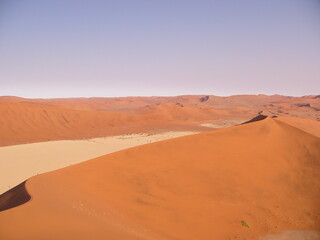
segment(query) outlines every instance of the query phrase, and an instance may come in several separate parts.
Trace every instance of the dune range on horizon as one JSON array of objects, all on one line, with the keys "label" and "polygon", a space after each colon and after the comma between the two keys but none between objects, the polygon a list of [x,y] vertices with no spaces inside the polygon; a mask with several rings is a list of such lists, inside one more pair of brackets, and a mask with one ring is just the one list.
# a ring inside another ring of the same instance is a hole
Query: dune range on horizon
[{"label": "dune range on horizon", "polygon": [[59,140],[75,140],[138,133],[156,133],[172,131],[206,131],[217,128],[235,125],[248,120],[259,114],[274,116],[301,117],[320,121],[320,96],[291,97],[278,95],[237,95],[228,97],[189,95],[172,97],[132,97],[110,98],[76,98],[54,99],[30,99],[15,97],[0,97],[0,113],[1,117],[0,124],[0,146],[8,146],[18,144]]}]

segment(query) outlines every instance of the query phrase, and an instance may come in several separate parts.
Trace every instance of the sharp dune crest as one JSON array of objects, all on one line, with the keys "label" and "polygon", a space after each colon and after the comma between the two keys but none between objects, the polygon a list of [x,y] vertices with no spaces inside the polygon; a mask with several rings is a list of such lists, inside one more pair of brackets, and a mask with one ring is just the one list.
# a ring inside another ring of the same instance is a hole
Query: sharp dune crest
[{"label": "sharp dune crest", "polygon": [[311,119],[300,118],[288,117],[280,117],[279,120],[287,124],[298,128],[306,132],[315,136],[320,137],[320,121],[316,121]]},{"label": "sharp dune crest", "polygon": [[[320,230],[320,139],[301,130],[276,119],[266,119],[248,124],[159,142],[120,151],[69,167],[31,178],[26,183],[26,187],[32,198],[28,203],[0,212],[0,239],[151,239],[211,240],[254,239],[291,230]],[[242,221],[247,223],[248,227],[243,226]]]},{"label": "sharp dune crest", "polygon": [[23,182],[0,196],[0,211],[8,210],[9,209],[19,206],[28,202],[31,198],[31,197],[27,190],[26,191],[25,182]]}]

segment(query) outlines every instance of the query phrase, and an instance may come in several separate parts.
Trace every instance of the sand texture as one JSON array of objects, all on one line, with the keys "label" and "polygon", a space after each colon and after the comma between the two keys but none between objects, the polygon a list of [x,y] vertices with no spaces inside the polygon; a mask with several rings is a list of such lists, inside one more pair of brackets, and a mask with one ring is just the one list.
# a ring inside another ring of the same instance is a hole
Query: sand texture
[{"label": "sand texture", "polygon": [[0,208],[4,209],[13,200],[17,203],[29,194],[31,198],[20,205],[0,212],[0,239],[12,240],[27,239],[112,239],[207,240],[289,239],[303,239],[294,237],[305,233],[309,234],[309,239],[316,239],[320,226],[320,139],[313,135],[275,118],[267,118],[263,120],[233,127],[162,141],[124,150],[52,172],[39,175],[31,178],[22,186],[0,197]]},{"label": "sand texture", "polygon": [[45,142],[10,146],[0,147],[0,194],[1,194],[29,178],[35,175],[58,169],[110,153],[136,146],[172,138],[193,134],[196,132],[164,132],[166,133],[152,134],[133,134],[83,140],[66,140]]},{"label": "sand texture", "polygon": [[227,97],[207,96],[148,97],[99,98],[39,99],[27,99],[15,97],[0,97],[0,146],[59,140],[75,140],[138,133],[155,133],[173,131],[208,131],[214,128],[228,127],[252,118],[259,113],[270,116],[301,117],[320,121],[320,96],[290,97],[278,95],[269,96],[265,95],[240,95]]}]

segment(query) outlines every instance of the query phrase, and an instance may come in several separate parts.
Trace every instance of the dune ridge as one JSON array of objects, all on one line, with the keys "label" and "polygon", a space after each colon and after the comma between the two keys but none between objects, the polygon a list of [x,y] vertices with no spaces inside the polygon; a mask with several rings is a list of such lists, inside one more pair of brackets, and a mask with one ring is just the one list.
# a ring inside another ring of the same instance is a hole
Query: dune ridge
[{"label": "dune ridge", "polygon": [[293,126],[302,130],[317,137],[320,137],[320,121],[316,121],[311,119],[302,118],[286,117],[280,117],[279,120],[289,125]]},{"label": "dune ridge", "polygon": [[82,140],[65,140],[44,142],[18,145],[4,147],[0,147],[0,195],[25,180],[35,175],[51,171],[68,166],[120,150],[152,142],[187,135],[194,134],[197,132],[164,132],[166,133],[154,134],[134,134]]},{"label": "dune ridge", "polygon": [[43,103],[15,102],[0,102],[0,113],[2,117],[0,121],[0,133],[1,137],[0,142],[0,146],[5,146],[17,144],[39,142],[57,140],[82,139],[111,136],[127,134],[151,132],[155,133],[171,131],[203,131],[209,129],[200,125],[197,123],[213,119],[217,116],[228,116],[231,114],[223,110],[188,108],[182,108],[174,104],[140,109],[135,113],[121,111],[117,112],[89,110],[76,110],[65,107],[48,105]]},{"label": "dune ridge", "polygon": [[0,98],[0,146],[6,146],[18,144],[58,140],[72,140],[111,136],[134,133],[149,132],[184,131],[208,131],[212,127],[219,126],[223,122],[231,123],[245,121],[254,117],[259,113],[268,116],[286,116],[307,118],[320,121],[320,99],[316,96],[292,97],[276,95],[269,96],[265,95],[239,95],[227,97],[221,97],[210,95],[187,95],[172,97],[132,97],[110,98],[76,98],[54,99],[30,99],[6,96]]},{"label": "dune ridge", "polygon": [[0,212],[12,208],[16,207],[28,202],[31,198],[31,196],[27,190],[25,186],[26,181],[25,181],[20,184],[16,186],[0,196]]},{"label": "dune ridge", "polygon": [[[0,236],[4,239],[42,239],[47,236],[57,239],[187,239],[257,239],[264,236],[277,234],[289,230],[320,230],[320,160],[320,139],[276,119],[268,118],[252,123],[136,147],[107,155],[69,167],[31,178],[26,183],[27,190],[33,196],[32,200],[18,207],[7,210],[0,213]],[[241,226],[241,221],[247,221],[249,228]]]}]

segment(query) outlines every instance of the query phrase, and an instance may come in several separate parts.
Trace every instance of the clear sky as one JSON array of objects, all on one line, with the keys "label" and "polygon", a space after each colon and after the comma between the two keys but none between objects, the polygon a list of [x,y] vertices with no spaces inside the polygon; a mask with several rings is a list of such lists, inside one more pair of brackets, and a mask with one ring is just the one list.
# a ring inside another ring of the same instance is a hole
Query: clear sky
[{"label": "clear sky", "polygon": [[314,0],[151,0],[0,0],[0,95],[13,95],[26,97],[133,96],[200,94],[229,95],[236,94],[271,94],[298,95],[320,94],[320,0]]}]

